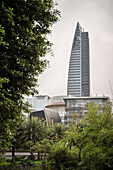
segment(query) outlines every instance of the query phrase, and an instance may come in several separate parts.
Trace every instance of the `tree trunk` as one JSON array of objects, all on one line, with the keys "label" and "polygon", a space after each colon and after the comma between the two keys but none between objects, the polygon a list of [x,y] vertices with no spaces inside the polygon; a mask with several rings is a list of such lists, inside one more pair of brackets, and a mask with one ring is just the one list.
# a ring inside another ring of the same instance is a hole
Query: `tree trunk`
[{"label": "tree trunk", "polygon": [[37,159],[40,160],[40,152],[37,152]]},{"label": "tree trunk", "polygon": [[71,151],[71,143],[69,146],[69,147]]},{"label": "tree trunk", "polygon": [[79,163],[81,160],[81,154],[82,148],[80,146],[79,151]]},{"label": "tree trunk", "polygon": [[13,144],[12,149],[12,163],[14,161],[15,153],[15,148]]}]

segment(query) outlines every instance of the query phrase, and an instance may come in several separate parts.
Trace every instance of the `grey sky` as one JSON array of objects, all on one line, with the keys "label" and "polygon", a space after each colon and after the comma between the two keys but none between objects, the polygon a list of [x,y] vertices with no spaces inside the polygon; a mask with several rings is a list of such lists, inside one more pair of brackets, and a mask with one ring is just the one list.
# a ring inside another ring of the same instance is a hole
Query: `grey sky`
[{"label": "grey sky", "polygon": [[59,4],[57,8],[61,10],[61,16],[60,21],[53,26],[52,31],[52,35],[50,38],[54,45],[53,44],[54,58],[49,55],[48,59],[50,60],[50,68],[46,69],[44,73],[39,78],[39,92],[42,96],[42,94],[46,94],[50,96],[59,95],[67,95],[67,85],[68,71],[70,55],[73,39],[77,22],[78,20],[84,30],[89,32],[90,52],[90,81],[91,93],[93,96],[98,95],[107,95],[112,97],[111,92],[109,81],[110,81],[113,89],[113,23],[112,19],[113,15],[113,0],[57,0],[58,4]]}]

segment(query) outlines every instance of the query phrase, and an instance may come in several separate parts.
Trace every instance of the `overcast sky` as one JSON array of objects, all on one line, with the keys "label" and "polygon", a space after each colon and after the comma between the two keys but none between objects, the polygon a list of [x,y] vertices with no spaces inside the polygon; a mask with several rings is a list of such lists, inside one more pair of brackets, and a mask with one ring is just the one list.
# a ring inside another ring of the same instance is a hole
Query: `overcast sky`
[{"label": "overcast sky", "polygon": [[67,86],[68,72],[69,62],[72,44],[74,36],[76,25],[78,21],[84,30],[89,32],[90,54],[90,84],[91,92],[90,90],[92,96],[96,96],[96,94],[99,96],[103,96],[103,94],[112,97],[113,81],[113,0],[57,0],[58,4],[57,8],[61,11],[61,16],[60,21],[55,24],[52,29],[52,35],[50,39],[53,44],[54,57],[49,55],[50,66],[39,78],[39,94],[42,95],[56,96],[57,95],[67,95]]}]

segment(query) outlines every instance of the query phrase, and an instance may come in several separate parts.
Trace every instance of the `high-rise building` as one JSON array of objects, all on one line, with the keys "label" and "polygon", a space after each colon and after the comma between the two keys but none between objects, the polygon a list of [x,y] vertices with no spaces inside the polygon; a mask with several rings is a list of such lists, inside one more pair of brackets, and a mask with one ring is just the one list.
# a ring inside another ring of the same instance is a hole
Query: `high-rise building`
[{"label": "high-rise building", "polygon": [[73,42],[72,47],[70,58],[69,68],[68,75],[68,80],[67,95],[70,95],[78,97],[85,96],[90,96],[90,78],[89,61],[89,43],[88,32],[84,32],[78,21],[76,28]]}]

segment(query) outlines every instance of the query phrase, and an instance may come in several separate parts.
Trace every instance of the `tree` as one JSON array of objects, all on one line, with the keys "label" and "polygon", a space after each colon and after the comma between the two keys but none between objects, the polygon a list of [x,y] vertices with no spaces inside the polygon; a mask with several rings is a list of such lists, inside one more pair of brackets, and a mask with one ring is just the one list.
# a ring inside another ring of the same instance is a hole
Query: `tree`
[{"label": "tree", "polygon": [[20,121],[22,109],[24,108],[23,95],[35,94],[36,90],[36,86],[38,81],[37,76],[42,73],[47,66],[48,61],[44,58],[46,54],[50,51],[51,47],[51,43],[48,41],[47,36],[51,31],[51,27],[58,19],[59,15],[59,11],[55,7],[55,3],[51,0],[15,0],[17,1],[9,0],[1,0],[0,7],[0,14],[1,18],[0,25],[0,60],[1,58],[0,65],[0,96],[1,94],[0,103],[0,120],[1,124],[0,129],[2,136],[1,135],[0,146],[2,148],[6,148],[8,143],[10,145],[9,139],[13,136],[13,130],[16,124]]},{"label": "tree", "polygon": [[34,119],[31,121],[32,120],[28,120],[24,126],[23,125],[23,129],[22,127],[20,133],[20,138],[19,142],[21,146],[25,147],[25,146],[29,148],[33,146],[31,145],[33,145],[42,140],[46,137],[47,137],[46,130],[47,130],[47,126],[44,124],[46,123],[41,121],[43,120],[38,120]]},{"label": "tree", "polygon": [[61,167],[63,163],[67,163],[68,161],[68,159],[70,155],[69,156],[67,147],[63,141],[60,141],[56,143],[51,147],[49,159],[51,160],[51,162],[55,163],[53,165],[53,169],[61,169]]},{"label": "tree", "polygon": [[65,126],[61,123],[56,123],[54,127],[54,131],[55,135],[54,133],[55,136],[55,140],[58,141],[63,138],[64,134],[66,130]]},{"label": "tree", "polygon": [[95,169],[97,170],[102,169],[100,170],[108,169],[112,169],[113,167],[113,117],[110,103],[109,103],[104,106],[96,106],[92,104],[89,104],[88,107],[88,113],[82,121],[82,129],[79,125],[75,140],[77,148],[81,148],[80,159],[79,161],[81,161],[86,169]]},{"label": "tree", "polygon": [[113,169],[113,120],[112,107],[111,103],[108,103],[104,106],[99,105],[95,105],[91,102],[87,107],[88,112],[82,120],[77,124],[76,123],[72,124],[64,139],[65,142],[67,146],[70,146],[71,152],[75,154],[74,158],[78,169],[82,169],[93,170],[93,169],[100,170],[104,170]]}]

